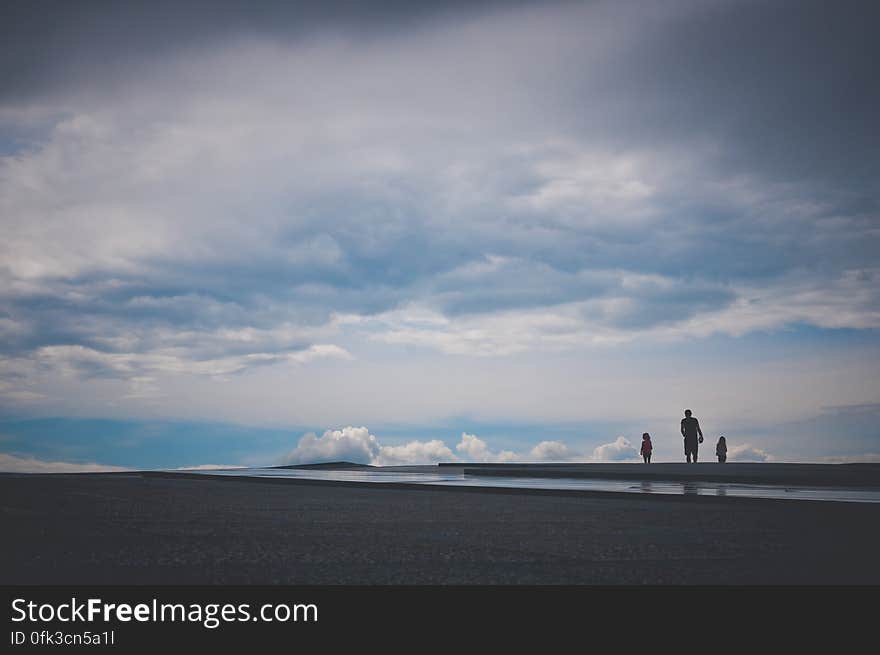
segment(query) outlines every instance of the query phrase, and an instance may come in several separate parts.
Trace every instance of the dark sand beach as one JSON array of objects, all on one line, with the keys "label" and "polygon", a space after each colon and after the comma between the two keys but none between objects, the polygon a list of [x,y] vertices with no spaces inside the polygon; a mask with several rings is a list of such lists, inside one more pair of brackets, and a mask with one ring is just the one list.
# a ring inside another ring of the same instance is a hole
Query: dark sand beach
[{"label": "dark sand beach", "polygon": [[880,504],[809,502],[682,496],[446,488],[270,480],[234,480],[192,475],[123,473],[63,475],[0,475],[0,506],[4,528],[0,577],[3,584],[798,584],[880,584]]}]

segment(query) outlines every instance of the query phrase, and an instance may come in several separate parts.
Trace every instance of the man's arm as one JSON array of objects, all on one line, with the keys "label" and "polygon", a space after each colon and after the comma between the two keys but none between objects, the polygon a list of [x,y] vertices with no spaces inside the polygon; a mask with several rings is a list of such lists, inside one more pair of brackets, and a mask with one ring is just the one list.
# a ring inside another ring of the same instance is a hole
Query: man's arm
[{"label": "man's arm", "polygon": [[703,434],[700,427],[698,420],[696,418],[694,419],[696,424],[697,432],[700,437],[703,437]]},{"label": "man's arm", "polygon": [[682,419],[681,424],[681,433],[683,437],[686,436],[685,425],[685,420],[687,419]]}]

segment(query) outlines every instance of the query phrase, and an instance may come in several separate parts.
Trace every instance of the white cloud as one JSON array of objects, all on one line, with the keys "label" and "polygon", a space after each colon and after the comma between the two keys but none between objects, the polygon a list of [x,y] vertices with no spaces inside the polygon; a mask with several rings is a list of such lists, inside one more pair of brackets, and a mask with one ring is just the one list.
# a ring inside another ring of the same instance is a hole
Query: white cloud
[{"label": "white cloud", "polygon": [[537,189],[512,201],[513,207],[522,204],[533,209],[558,212],[563,216],[592,217],[601,221],[610,214],[621,220],[633,220],[648,217],[653,211],[649,201],[654,191],[649,175],[656,175],[658,169],[647,166],[646,158],[631,153],[624,155],[594,152],[564,152],[567,148],[562,148],[561,156],[538,161],[534,167],[541,182]]},{"label": "white cloud", "polygon": [[301,437],[296,448],[284,458],[284,464],[305,464],[335,461],[349,461],[363,464],[380,465],[435,464],[442,461],[456,461],[458,457],[440,440],[419,441],[415,440],[396,446],[381,445],[377,437],[371,434],[368,428],[349,426],[341,429],[325,431],[319,438],[313,433],[308,433]]},{"label": "white cloud", "polygon": [[395,465],[420,464],[435,464],[441,462],[454,462],[458,460],[457,456],[440,440],[431,440],[426,442],[418,441],[412,441],[399,446],[381,446],[379,454],[373,463],[384,466]]},{"label": "white cloud", "polygon": [[284,458],[284,464],[305,464],[335,461],[344,461],[381,466],[420,464],[433,464],[444,462],[500,463],[522,461],[562,461],[573,458],[573,454],[564,443],[556,441],[544,441],[538,444],[525,455],[508,450],[492,451],[484,440],[473,434],[462,433],[460,442],[455,446],[455,452],[439,439],[425,441],[415,440],[397,446],[385,445],[365,427],[348,427],[336,430],[327,430],[319,437],[313,433],[307,433],[301,437],[296,448]]},{"label": "white cloud", "polygon": [[495,453],[490,451],[485,441],[475,435],[466,433],[462,433],[460,442],[456,445],[456,449],[466,461],[483,463],[496,462],[510,462],[518,460],[519,456],[515,453],[511,451],[505,450]]},{"label": "white cloud", "polygon": [[127,379],[137,388],[154,380],[142,373],[182,373],[220,377],[235,374],[256,366],[284,363],[304,364],[320,358],[335,358],[350,359],[351,355],[344,349],[332,344],[316,344],[300,351],[274,352],[251,352],[243,355],[196,359],[184,348],[164,348],[145,353],[110,353],[79,345],[45,346],[34,351],[34,358],[40,366],[53,369],[62,375],[72,376],[85,371]]},{"label": "white cloud", "polygon": [[377,460],[381,451],[381,447],[376,437],[370,433],[366,427],[354,427],[350,426],[337,430],[326,430],[320,438],[313,433],[307,433],[301,438],[296,448],[285,457],[285,464],[305,464],[336,461],[346,461],[363,464],[371,464]]},{"label": "white cloud", "polygon": [[460,442],[455,448],[471,461],[480,462],[487,462],[491,460],[491,455],[488,449],[486,442],[480,439],[475,435],[466,433],[462,433]]},{"label": "white cloud", "polygon": [[247,468],[246,466],[236,465],[210,464],[203,464],[199,465],[176,467],[174,470],[187,471],[192,470],[196,471],[205,470],[230,469],[242,469]]},{"label": "white cloud", "polygon": [[671,326],[650,330],[647,335],[662,338],[691,336],[704,337],[716,334],[739,336],[755,331],[779,329],[786,326],[801,323],[827,328],[877,329],[880,325],[880,288],[875,281],[880,278],[880,269],[873,268],[840,271],[838,275],[820,279],[802,279],[795,275],[761,287],[739,286],[735,289],[737,297],[733,303],[715,312],[702,313]]},{"label": "white cloud", "polygon": [[572,285],[591,283],[599,285],[603,295],[590,299],[449,317],[425,304],[433,299],[427,295],[420,303],[365,317],[346,316],[347,322],[360,325],[371,332],[371,338],[392,344],[418,345],[448,354],[479,356],[506,356],[532,350],[568,350],[587,347],[620,345],[636,341],[678,341],[721,334],[736,337],[756,331],[778,330],[790,325],[802,323],[824,328],[877,329],[880,325],[880,269],[845,270],[835,279],[802,279],[796,276],[760,287],[742,285],[718,286],[712,290],[719,294],[731,294],[731,300],[709,309],[662,320],[646,320],[644,324],[626,325],[626,318],[646,309],[645,297],[657,292],[686,296],[689,286],[679,278],[655,274],[645,275],[623,270],[594,270],[589,276],[579,273],[560,278]]},{"label": "white cloud", "polygon": [[764,450],[753,446],[747,443],[742,444],[738,444],[728,449],[728,461],[757,462],[769,461],[773,459],[771,455]]},{"label": "white cloud", "polygon": [[[45,394],[40,393],[16,387],[13,383],[0,379],[0,402],[5,400],[8,401],[27,403],[38,401],[45,399]],[[9,369],[12,368],[9,364],[9,360],[4,360],[0,357],[0,377]]]},{"label": "white cloud", "polygon": [[529,460],[546,461],[553,461],[562,462],[567,460],[573,456],[567,445],[558,441],[542,441],[533,448],[529,453]]},{"label": "white cloud", "polygon": [[600,339],[600,334],[585,332],[577,304],[567,303],[562,305],[532,309],[501,311],[489,314],[451,318],[436,316],[431,320],[425,320],[424,316],[432,316],[427,310],[417,314],[413,309],[396,310],[370,317],[363,323],[377,326],[371,338],[392,344],[409,344],[427,347],[449,354],[479,356],[505,356],[540,347],[567,348],[583,341],[591,342]]},{"label": "white cloud", "polygon": [[130,470],[123,467],[89,463],[85,464],[55,461],[45,461],[34,458],[20,457],[0,452],[0,471],[24,473],[73,473],[96,472],[114,472]]},{"label": "white cloud", "polygon": [[629,440],[622,436],[618,436],[614,442],[600,445],[594,449],[593,455],[592,459],[596,462],[637,460],[639,456],[637,449],[630,444]]}]

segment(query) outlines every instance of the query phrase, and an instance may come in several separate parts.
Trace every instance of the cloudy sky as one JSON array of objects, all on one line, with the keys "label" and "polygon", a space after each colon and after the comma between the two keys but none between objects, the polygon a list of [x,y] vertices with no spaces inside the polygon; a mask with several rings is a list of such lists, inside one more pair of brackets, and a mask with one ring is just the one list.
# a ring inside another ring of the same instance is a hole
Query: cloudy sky
[{"label": "cloudy sky", "polygon": [[51,469],[68,465],[160,467],[349,459],[379,463],[450,460],[623,460],[633,457],[642,431],[654,436],[655,460],[681,459],[678,421],[687,406],[700,418],[710,443],[724,433],[736,458],[793,461],[880,460],[880,87],[876,81],[878,11],[872,2],[697,0],[589,2],[205,2],[7,2],[0,15],[0,469]]}]

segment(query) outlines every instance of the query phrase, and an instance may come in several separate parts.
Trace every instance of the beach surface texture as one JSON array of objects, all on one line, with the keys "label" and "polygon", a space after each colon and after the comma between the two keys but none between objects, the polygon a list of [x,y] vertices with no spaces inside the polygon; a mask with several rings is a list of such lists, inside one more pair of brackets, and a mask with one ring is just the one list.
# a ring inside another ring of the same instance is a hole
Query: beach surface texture
[{"label": "beach surface texture", "polygon": [[[880,584],[880,503],[809,502],[725,497],[449,487],[320,481],[214,477],[207,474],[153,473],[0,475],[0,502],[5,530],[0,561],[2,584],[482,584]],[[855,485],[876,473],[876,467],[851,467]],[[828,467],[824,476],[836,484],[847,469]],[[771,464],[763,464],[757,473],[772,477]],[[624,469],[637,475],[640,467]]]}]

